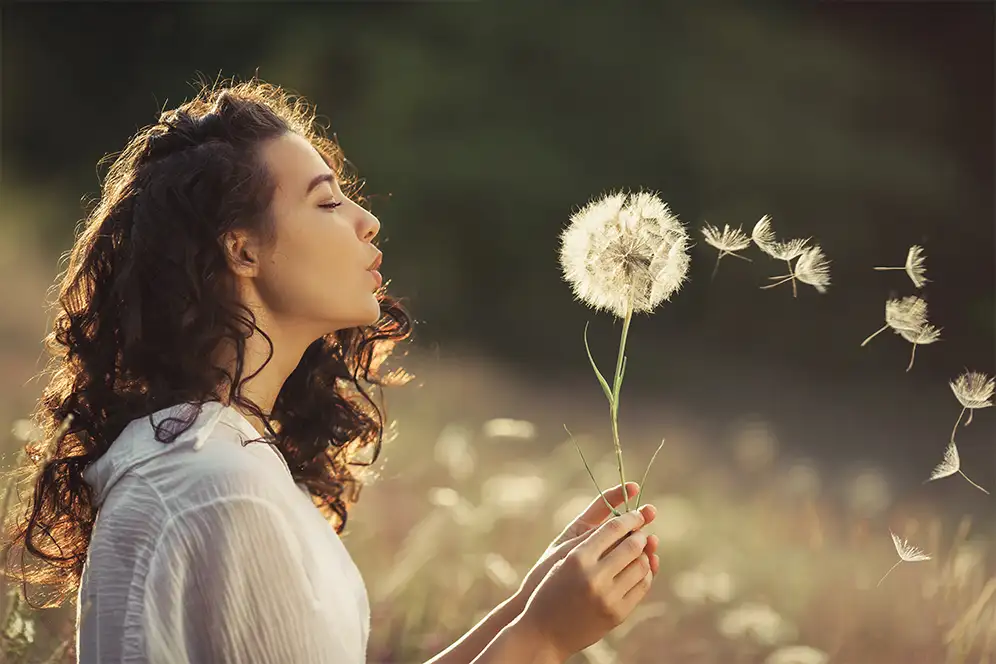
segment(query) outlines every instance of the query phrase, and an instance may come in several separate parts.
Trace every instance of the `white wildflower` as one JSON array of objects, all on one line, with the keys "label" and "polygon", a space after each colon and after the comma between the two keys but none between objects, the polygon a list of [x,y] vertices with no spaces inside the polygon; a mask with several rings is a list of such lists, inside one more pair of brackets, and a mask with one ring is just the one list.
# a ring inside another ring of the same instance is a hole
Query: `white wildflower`
[{"label": "white wildflower", "polygon": [[482,428],[484,436],[490,438],[496,438],[503,437],[508,438],[531,439],[536,437],[536,427],[532,422],[524,420],[518,420],[510,418],[494,418],[485,422]]},{"label": "white wildflower", "polygon": [[750,637],[760,644],[770,646],[792,639],[795,635],[795,628],[767,605],[754,602],[748,602],[725,612],[720,618],[718,625],[719,631],[728,638],[741,638]]},{"label": "white wildflower", "polygon": [[925,263],[925,257],[923,248],[917,245],[913,245],[909,249],[906,261],[904,266],[896,267],[876,267],[872,269],[883,271],[886,270],[904,270],[911,280],[916,288],[921,288],[930,281],[925,277],[926,272]]},{"label": "white wildflower", "polygon": [[764,664],[829,664],[830,658],[828,654],[820,650],[804,645],[796,645],[781,648],[771,653],[765,660]]},{"label": "white wildflower", "polygon": [[688,250],[689,237],[684,227],[657,195],[648,191],[634,194],[615,193],[591,202],[571,217],[570,223],[561,236],[560,261],[565,279],[571,284],[576,298],[597,310],[606,310],[623,319],[630,312],[650,312],[677,291],[686,279],[690,261]]},{"label": "white wildflower", "polygon": [[722,231],[706,222],[702,230],[705,239],[708,244],[719,250],[719,252],[712,275],[714,278],[721,260],[726,254],[749,262],[752,260],[736,253],[749,247],[751,243],[751,237],[744,233],[741,226],[734,230],[726,223]]},{"label": "white wildflower", "polygon": [[877,586],[881,584],[889,574],[900,564],[904,562],[919,562],[931,560],[931,556],[926,554],[920,549],[910,544],[906,541],[890,531],[894,544],[895,548],[900,559],[893,567],[889,569],[886,573],[879,581]]}]

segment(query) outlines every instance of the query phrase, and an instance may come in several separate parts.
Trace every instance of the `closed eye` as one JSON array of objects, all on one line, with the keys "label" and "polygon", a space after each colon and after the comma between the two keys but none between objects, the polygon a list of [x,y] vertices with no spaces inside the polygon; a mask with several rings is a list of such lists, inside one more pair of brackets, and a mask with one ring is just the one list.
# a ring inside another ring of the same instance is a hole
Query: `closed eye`
[{"label": "closed eye", "polygon": [[343,204],[340,202],[334,202],[330,203],[321,204],[318,206],[327,209],[332,210],[338,207]]}]

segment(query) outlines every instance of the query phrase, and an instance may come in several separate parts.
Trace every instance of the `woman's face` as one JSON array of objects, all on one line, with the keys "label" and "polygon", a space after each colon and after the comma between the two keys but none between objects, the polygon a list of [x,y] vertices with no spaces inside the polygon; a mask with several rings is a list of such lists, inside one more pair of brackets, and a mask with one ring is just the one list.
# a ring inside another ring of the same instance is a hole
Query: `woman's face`
[{"label": "woman's face", "polygon": [[314,334],[314,339],[339,329],[370,325],[380,317],[380,309],[375,294],[378,285],[369,268],[381,252],[370,243],[379,231],[380,223],[375,216],[344,195],[333,173],[315,148],[299,134],[288,133],[262,146],[262,157],[276,186],[271,205],[273,233],[269,243],[259,249],[259,262],[254,282],[257,296],[275,322]]}]

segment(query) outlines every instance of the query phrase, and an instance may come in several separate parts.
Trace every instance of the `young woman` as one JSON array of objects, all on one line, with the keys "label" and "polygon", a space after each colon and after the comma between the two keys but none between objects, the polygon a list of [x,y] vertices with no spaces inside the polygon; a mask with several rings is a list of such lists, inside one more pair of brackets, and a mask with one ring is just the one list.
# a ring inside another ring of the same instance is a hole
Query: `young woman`
[{"label": "young woman", "polygon": [[[363,205],[344,154],[314,123],[314,108],[274,86],[255,81],[214,85],[136,134],[113,162],[96,205],[74,243],[61,284],[55,326],[47,341],[54,355],[52,376],[35,415],[49,445],[28,447],[37,477],[30,503],[10,536],[16,548],[42,564],[17,566],[18,579],[54,590],[59,601],[78,591],[78,662],[357,664],[366,660],[370,612],[364,582],[339,537],[359,493],[358,455],[372,445],[375,461],[383,438],[382,413],[363,384],[381,387],[404,380],[379,368],[394,344],[409,337],[412,322],[399,301],[387,295],[379,272],[378,219]],[[640,530],[655,515],[652,507],[614,517],[598,497],[548,548],[516,593],[432,662],[439,664],[557,663],[593,643],[625,619],[645,595],[658,568],[657,541]],[[614,506],[624,502],[621,485],[606,496]]]}]

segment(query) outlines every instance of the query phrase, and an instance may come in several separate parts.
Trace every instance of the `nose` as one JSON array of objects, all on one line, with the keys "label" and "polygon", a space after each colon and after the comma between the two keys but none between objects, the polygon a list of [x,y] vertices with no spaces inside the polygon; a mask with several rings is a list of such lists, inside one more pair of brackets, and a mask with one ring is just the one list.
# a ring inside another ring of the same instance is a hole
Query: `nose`
[{"label": "nose", "polygon": [[358,230],[358,234],[364,242],[368,242],[372,241],[379,231],[380,225],[378,218],[367,210],[363,210],[363,214],[359,222]]}]

